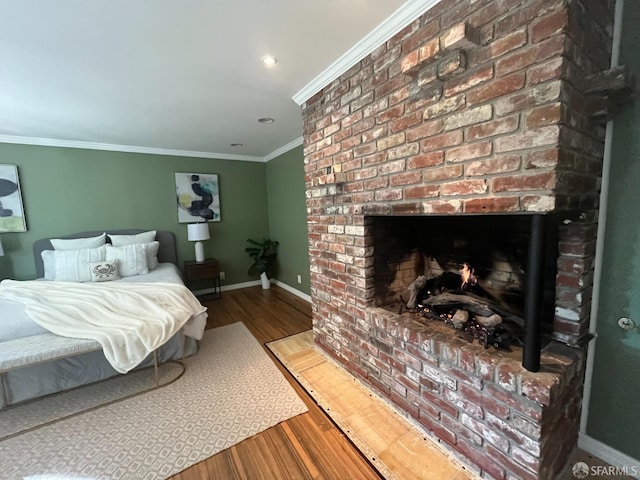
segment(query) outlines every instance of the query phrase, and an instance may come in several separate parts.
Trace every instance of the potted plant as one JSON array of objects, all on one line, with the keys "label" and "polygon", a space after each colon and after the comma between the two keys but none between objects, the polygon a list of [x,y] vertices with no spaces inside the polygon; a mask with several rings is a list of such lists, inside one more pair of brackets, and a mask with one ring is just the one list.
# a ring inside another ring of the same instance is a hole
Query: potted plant
[{"label": "potted plant", "polygon": [[278,241],[274,241],[268,238],[263,238],[260,242],[252,239],[246,239],[251,246],[245,248],[245,250],[253,260],[253,264],[249,268],[248,273],[251,275],[258,273],[261,279],[263,289],[270,289],[270,276],[272,273],[274,264],[277,254]]}]

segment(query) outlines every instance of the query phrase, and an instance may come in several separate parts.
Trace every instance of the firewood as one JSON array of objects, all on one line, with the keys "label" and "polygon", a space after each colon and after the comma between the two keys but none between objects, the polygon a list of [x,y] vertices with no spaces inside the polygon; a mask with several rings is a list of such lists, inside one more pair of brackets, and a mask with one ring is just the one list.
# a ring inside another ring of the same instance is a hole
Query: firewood
[{"label": "firewood", "polygon": [[457,309],[453,315],[450,320],[451,324],[457,329],[461,329],[465,323],[469,320],[469,314],[467,310],[461,309]]},{"label": "firewood", "polygon": [[488,328],[492,328],[502,323],[502,318],[499,314],[495,314],[488,316],[484,316],[476,315],[475,320],[481,325]]},{"label": "firewood", "polygon": [[427,280],[425,275],[419,275],[416,279],[409,287],[410,296],[408,301],[406,305],[408,309],[413,310],[416,308],[417,300],[419,292],[423,289]]},{"label": "firewood", "polygon": [[447,292],[428,298],[422,301],[423,305],[436,306],[447,306],[463,308],[477,315],[486,316],[490,316],[495,313],[487,302],[468,294],[457,294],[449,292]]}]

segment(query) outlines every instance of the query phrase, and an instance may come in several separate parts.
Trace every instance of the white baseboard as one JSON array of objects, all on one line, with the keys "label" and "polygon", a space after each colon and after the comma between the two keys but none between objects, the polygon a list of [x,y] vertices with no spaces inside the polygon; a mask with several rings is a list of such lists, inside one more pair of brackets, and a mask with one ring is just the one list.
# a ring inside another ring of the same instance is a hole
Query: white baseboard
[{"label": "white baseboard", "polygon": [[273,283],[278,286],[299,297],[305,300],[310,303],[311,303],[311,299],[310,295],[307,294],[298,290],[283,282],[276,280],[272,280]]},{"label": "white baseboard", "polygon": [[[220,286],[222,292],[227,291],[244,288],[260,285],[262,283],[258,280],[254,281],[240,283]],[[193,295],[203,295],[212,293],[216,293],[216,288],[207,288],[204,289],[193,291]]]},{"label": "white baseboard", "polygon": [[613,448],[608,446],[584,433],[579,433],[578,446],[585,451],[603,460],[611,465],[620,469],[625,470],[625,474],[640,480],[640,460],[635,459]]},{"label": "white baseboard", "polygon": [[228,291],[232,290],[245,288],[254,286],[261,285],[261,284],[260,280],[254,280],[256,281],[252,281],[239,283],[227,285],[223,285],[221,288],[221,291]]},{"label": "white baseboard", "polygon": [[[283,282],[273,279],[272,283],[305,300],[311,304],[311,296],[296,289]],[[221,287],[221,292],[261,285],[261,281],[258,280],[254,281],[225,285]],[[217,292],[215,288],[208,288],[199,290],[193,291],[194,295],[203,295]]]}]

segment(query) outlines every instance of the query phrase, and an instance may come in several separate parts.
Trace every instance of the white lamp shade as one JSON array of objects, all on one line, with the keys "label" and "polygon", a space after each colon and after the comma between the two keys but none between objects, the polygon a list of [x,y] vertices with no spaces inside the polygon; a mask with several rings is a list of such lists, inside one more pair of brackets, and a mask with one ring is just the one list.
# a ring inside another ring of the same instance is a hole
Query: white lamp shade
[{"label": "white lamp shade", "polygon": [[198,241],[211,239],[210,238],[209,228],[207,223],[199,223],[195,224],[188,224],[188,241]]},{"label": "white lamp shade", "polygon": [[210,235],[209,228],[207,223],[199,223],[195,224],[188,224],[188,241],[195,241],[195,256],[196,262],[200,263],[205,261],[204,250],[203,245],[200,241],[210,239]]}]

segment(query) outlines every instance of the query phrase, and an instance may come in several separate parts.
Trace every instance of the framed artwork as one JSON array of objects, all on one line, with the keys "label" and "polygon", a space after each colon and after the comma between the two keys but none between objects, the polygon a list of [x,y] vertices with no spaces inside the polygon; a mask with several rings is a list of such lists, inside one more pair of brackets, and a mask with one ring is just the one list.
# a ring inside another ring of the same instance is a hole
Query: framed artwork
[{"label": "framed artwork", "polygon": [[178,219],[179,223],[188,223],[220,221],[220,208],[218,175],[214,174],[182,173],[175,173]]},{"label": "framed artwork", "polygon": [[18,176],[18,169],[16,165],[0,164],[0,232],[23,232],[27,230]]}]

